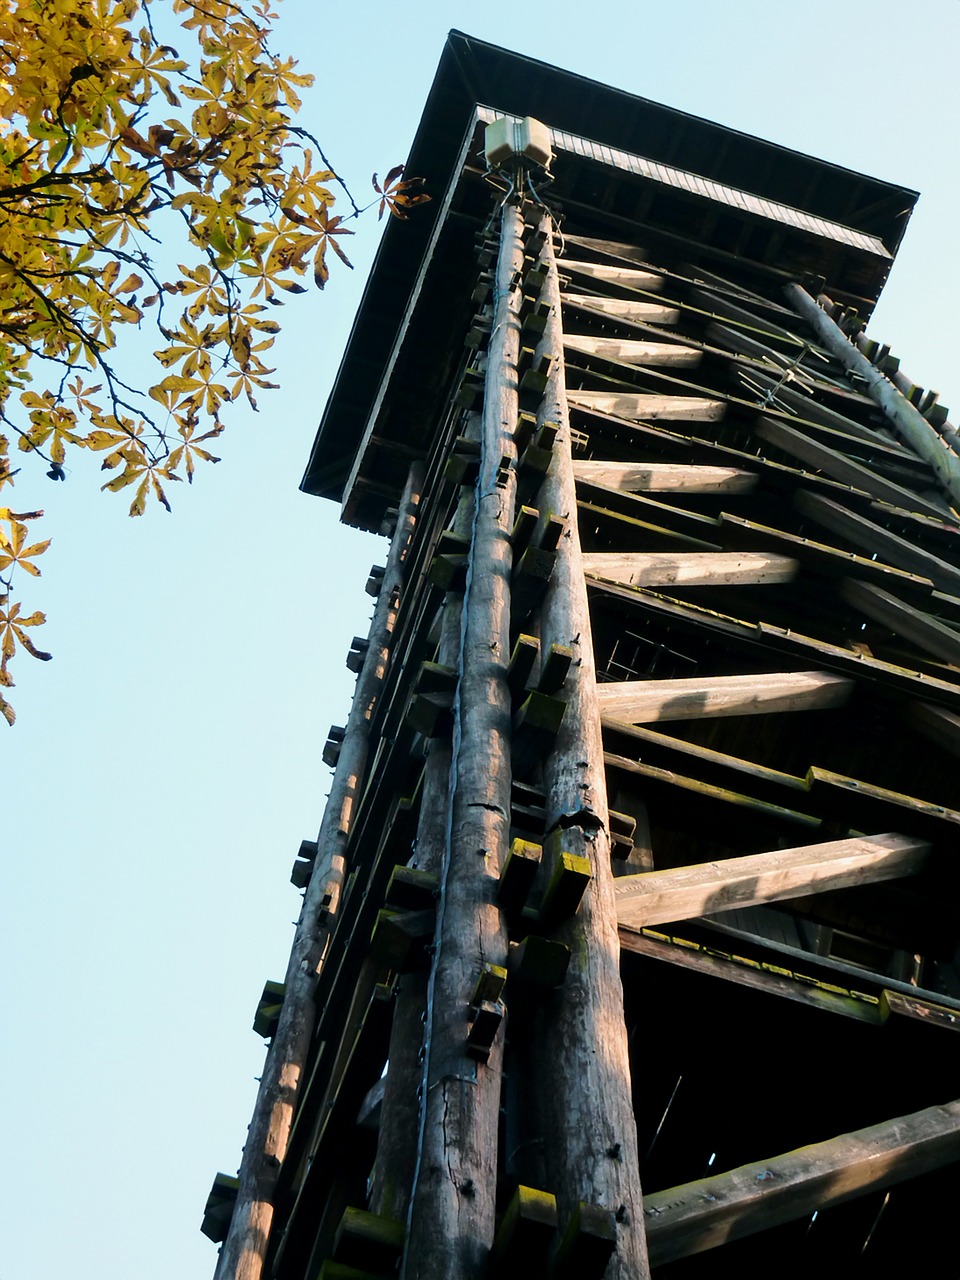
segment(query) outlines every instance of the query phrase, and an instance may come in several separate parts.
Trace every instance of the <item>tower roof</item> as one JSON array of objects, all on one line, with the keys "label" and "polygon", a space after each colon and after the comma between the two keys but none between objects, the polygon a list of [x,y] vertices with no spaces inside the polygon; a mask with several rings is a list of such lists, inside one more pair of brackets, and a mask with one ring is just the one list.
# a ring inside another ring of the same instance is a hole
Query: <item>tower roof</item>
[{"label": "tower roof", "polygon": [[[918,195],[908,188],[884,182],[452,31],[448,36],[407,163],[407,173],[423,178],[432,198],[411,220],[387,225],[300,488],[344,503],[347,521],[374,529],[413,457],[429,443],[416,414],[461,348],[458,334],[470,293],[456,287],[476,273],[473,239],[490,209],[489,189],[482,182],[482,125],[495,114],[532,115],[550,126],[557,155],[551,197],[581,233],[635,239],[638,227],[651,246],[682,241],[690,261],[722,266],[731,259],[756,276],[755,289],[776,287],[807,272],[825,277],[832,296],[870,313],[883,286]],[[393,424],[377,423],[386,403]]]}]

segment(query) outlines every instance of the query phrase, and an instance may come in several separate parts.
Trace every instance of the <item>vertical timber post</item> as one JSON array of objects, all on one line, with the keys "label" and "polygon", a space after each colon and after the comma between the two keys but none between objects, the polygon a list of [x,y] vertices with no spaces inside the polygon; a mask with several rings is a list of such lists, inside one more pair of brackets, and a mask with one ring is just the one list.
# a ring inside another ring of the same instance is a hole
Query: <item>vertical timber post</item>
[{"label": "vertical timber post", "polygon": [[514,432],[517,419],[517,361],[519,349],[519,278],[523,260],[521,211],[516,203],[503,203],[494,291],[493,326],[488,350],[481,432],[481,461],[462,615],[449,792],[449,815],[433,964],[428,989],[419,1147],[404,1267],[404,1280],[473,1280],[483,1274],[494,1231],[498,1131],[504,1030],[498,1029],[485,1060],[468,1045],[471,999],[486,964],[505,968],[508,945],[506,929],[496,901],[497,881],[509,838],[511,776],[510,755],[511,705],[506,675],[509,653],[511,538],[516,485]]},{"label": "vertical timber post", "polygon": [[589,860],[593,877],[577,913],[560,926],[555,936],[570,948],[571,959],[565,982],[536,1030],[537,1049],[543,1073],[541,1128],[549,1187],[557,1197],[561,1231],[581,1201],[606,1208],[617,1216],[617,1248],[605,1271],[606,1280],[640,1280],[649,1275],[642,1210],[638,1151],[619,963],[619,940],[610,856],[609,821],[591,627],[579,536],[564,369],[560,290],[550,217],[545,215],[542,261],[548,272],[541,298],[550,309],[538,356],[553,357],[539,419],[559,426],[548,473],[540,490],[540,510],[566,518],[566,527],[541,614],[541,642],[543,653],[554,643],[570,646],[575,654],[564,692],[567,705],[554,750],[544,763],[547,845],[562,840],[563,851]]},{"label": "vertical timber post", "polygon": [[[427,974],[417,969],[398,978],[376,1156],[370,1190],[370,1208],[375,1214],[403,1221],[407,1215],[416,1161],[424,1017],[428,982]],[[417,869],[440,878],[447,825],[447,802],[451,763],[451,742],[448,734],[430,740],[425,761],[415,859]],[[455,668],[459,660],[462,604],[457,590],[447,593],[443,604],[438,658],[440,665]],[[453,534],[468,538],[473,524],[475,494],[464,486],[453,524]],[[465,433],[476,439],[475,428]]]},{"label": "vertical timber post", "polygon": [[314,868],[307,886],[288,965],[278,1025],[270,1045],[240,1166],[238,1194],[229,1229],[218,1259],[214,1280],[261,1280],[274,1212],[273,1195],[280,1166],[286,1151],[315,1018],[314,987],[334,922],[345,869],[345,848],[367,758],[372,710],[382,686],[403,579],[405,556],[414,531],[423,483],[423,465],[415,462],[410,469],[380,591],[371,623],[369,645],[357,682],[353,701],[319,834]]}]

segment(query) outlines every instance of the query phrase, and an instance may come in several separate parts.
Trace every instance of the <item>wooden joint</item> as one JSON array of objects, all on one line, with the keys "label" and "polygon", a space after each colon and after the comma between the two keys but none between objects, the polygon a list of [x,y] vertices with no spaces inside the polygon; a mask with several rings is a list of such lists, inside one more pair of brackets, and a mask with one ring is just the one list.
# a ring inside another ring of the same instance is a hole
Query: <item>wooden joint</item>
[{"label": "wooden joint", "polygon": [[498,888],[498,900],[502,910],[511,917],[518,918],[526,903],[542,859],[542,847],[537,843],[516,838],[512,842],[499,877]]},{"label": "wooden joint", "polygon": [[317,841],[302,840],[301,844],[291,871],[290,881],[299,889],[303,889],[307,886],[314,867],[317,851]]},{"label": "wooden joint", "polygon": [[215,1243],[221,1243],[226,1239],[233,1214],[239,1188],[239,1181],[237,1177],[218,1172],[215,1177],[205,1204],[201,1232]]},{"label": "wooden joint", "polygon": [[553,1194],[521,1185],[517,1187],[497,1230],[489,1259],[489,1280],[498,1280],[505,1267],[511,1275],[538,1275],[542,1270],[542,1261],[548,1255],[554,1240],[558,1218],[556,1199]]},{"label": "wooden joint", "polygon": [[515,562],[531,543],[540,520],[540,512],[534,507],[527,505],[519,505],[511,534],[511,545]]},{"label": "wooden joint", "polygon": [[446,592],[462,593],[465,587],[468,558],[466,555],[439,554],[434,556],[430,564],[428,572],[428,580],[434,585]]},{"label": "wooden joint", "polygon": [[570,948],[561,943],[533,933],[520,942],[511,944],[508,965],[511,988],[515,982],[534,988],[552,990],[561,987],[565,981],[570,959]]},{"label": "wooden joint", "polygon": [[540,642],[538,638],[521,633],[514,644],[508,667],[507,678],[513,701],[519,701],[524,697],[538,658],[540,653]]},{"label": "wooden joint", "polygon": [[540,404],[546,391],[549,381],[549,374],[552,361],[552,356],[543,356],[534,366],[527,369],[519,379],[518,395],[520,408],[525,411],[536,411]]},{"label": "wooden joint", "polygon": [[347,1207],[339,1223],[334,1238],[333,1261],[375,1276],[393,1272],[403,1248],[406,1230],[401,1222],[354,1207]]},{"label": "wooden joint", "polygon": [[271,981],[266,981],[259,1000],[253,1023],[253,1030],[264,1039],[270,1039],[275,1034],[285,993],[285,984]]},{"label": "wooden joint", "polygon": [[522,776],[552,750],[566,710],[566,703],[559,698],[533,690],[527,697],[513,718],[512,757],[514,770]]},{"label": "wooden joint", "polygon": [[543,662],[539,681],[537,687],[540,692],[550,695],[558,693],[562,689],[573,662],[574,652],[571,647],[559,644],[552,644]]},{"label": "wooden joint", "polygon": [[469,1014],[470,1018],[476,1018],[479,1010],[484,1003],[495,1003],[500,1000],[507,978],[507,968],[489,963],[485,963],[477,980],[469,1005]]},{"label": "wooden joint", "polygon": [[435,910],[432,906],[429,910],[411,911],[397,911],[387,908],[379,910],[371,937],[371,955],[397,972],[405,972],[416,967],[423,955],[424,948],[432,941],[435,929]]},{"label": "wooden joint", "polygon": [[550,312],[549,306],[544,303],[539,303],[526,313],[521,324],[521,341],[535,346],[539,343],[545,331],[546,325]]},{"label": "wooden joint", "polygon": [[369,646],[369,639],[361,637],[354,637],[351,642],[351,646],[346,658],[346,665],[348,669],[357,674],[361,671]]},{"label": "wooden joint", "polygon": [[367,594],[375,598],[379,595],[382,588],[385,572],[385,567],[374,565],[370,569],[367,581],[365,585],[365,590]]},{"label": "wooden joint", "polygon": [[575,915],[592,878],[592,870],[588,858],[562,851],[556,859],[540,910],[541,921],[547,924],[554,925],[571,916]]},{"label": "wooden joint", "polygon": [[403,865],[396,865],[391,873],[385,893],[385,901],[388,907],[402,911],[433,910],[439,890],[439,882],[436,876],[428,872]]},{"label": "wooden joint", "polygon": [[634,836],[638,820],[632,815],[611,810],[608,813],[608,819],[611,847],[611,858],[618,860],[626,860],[630,855],[634,846]]},{"label": "wooden joint", "polygon": [[511,620],[520,625],[543,602],[556,562],[558,552],[546,550],[536,546],[528,546],[514,566],[511,582]]},{"label": "wooden joint", "polygon": [[617,1247],[617,1218],[614,1210],[580,1201],[571,1213],[557,1243],[550,1270],[551,1280],[601,1280],[609,1262]]},{"label": "wooden joint", "polygon": [[523,452],[533,439],[537,431],[537,420],[535,415],[527,412],[519,412],[517,423],[513,433],[513,439],[519,455]]},{"label": "wooden joint", "polygon": [[506,1006],[502,1000],[498,999],[494,1001],[482,1001],[475,1011],[467,1036],[467,1054],[479,1062],[486,1062],[490,1054],[493,1042],[506,1014]]},{"label": "wooden joint", "polygon": [[322,759],[324,763],[333,768],[337,765],[342,745],[345,735],[345,727],[333,725],[330,729],[322,753]]}]

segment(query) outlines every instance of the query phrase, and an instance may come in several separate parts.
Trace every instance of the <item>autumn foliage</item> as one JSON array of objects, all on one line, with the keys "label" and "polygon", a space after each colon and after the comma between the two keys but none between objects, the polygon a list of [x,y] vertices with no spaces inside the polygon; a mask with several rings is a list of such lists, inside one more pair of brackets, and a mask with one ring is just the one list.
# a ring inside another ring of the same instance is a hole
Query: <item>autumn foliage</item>
[{"label": "autumn foliage", "polygon": [[[295,124],[300,89],[312,80],[268,47],[273,15],[266,0],[245,6],[211,0],[0,0],[0,476],[0,490],[10,485],[21,461],[40,461],[52,480],[63,479],[68,451],[82,448],[100,455],[107,490],[128,493],[135,516],[153,499],[167,508],[170,484],[192,478],[198,465],[218,461],[213,449],[229,404],[270,387],[269,351],[278,328],[276,309],[288,295],[305,292],[304,278],[324,287],[331,253],[346,263],[344,222],[361,211],[343,187],[352,211],[345,217],[332,213],[334,175],[314,138]],[[29,636],[44,614],[24,614],[10,594],[16,570],[37,576],[36,559],[49,545],[27,533],[39,513],[1,507],[0,522],[0,685],[10,686],[9,662],[19,648],[45,659]],[[113,353],[124,329],[152,322],[159,337],[157,382],[138,391],[126,381]],[[376,189],[375,203],[399,216],[426,197],[395,168]],[[0,710],[11,724],[14,713],[0,694]]]}]

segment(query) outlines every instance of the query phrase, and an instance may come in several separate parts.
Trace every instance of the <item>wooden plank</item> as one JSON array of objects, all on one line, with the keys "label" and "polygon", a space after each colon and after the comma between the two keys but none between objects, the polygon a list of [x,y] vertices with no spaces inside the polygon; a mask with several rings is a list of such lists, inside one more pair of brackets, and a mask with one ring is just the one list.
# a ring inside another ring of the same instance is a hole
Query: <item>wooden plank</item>
[{"label": "wooden plank", "polygon": [[702,465],[689,465],[666,463],[637,463],[594,461],[574,461],[575,479],[632,493],[663,492],[708,493],[745,493],[755,489],[759,481],[758,474],[742,468]]},{"label": "wooden plank", "polygon": [[601,314],[625,319],[665,325],[678,323],[680,313],[678,307],[627,299],[569,293],[565,293],[561,300],[564,308],[570,306]]},{"label": "wooden plank", "polygon": [[960,757],[960,714],[924,701],[917,700],[909,703],[905,709],[905,719],[926,737],[955,756]]},{"label": "wooden plank", "polygon": [[930,1108],[679,1187],[644,1195],[650,1261],[653,1266],[688,1256],[813,1213],[872,1191],[876,1191],[941,1168],[960,1159],[960,1101]]},{"label": "wooden plank", "polygon": [[843,888],[913,875],[923,867],[931,846],[918,838],[889,833],[870,837],[854,838],[736,857],[721,861],[618,877],[615,883],[618,924],[634,929]]},{"label": "wooden plank", "polygon": [[841,585],[841,593],[844,599],[865,615],[921,648],[948,663],[960,666],[960,633],[950,626],[938,620],[873,584],[847,579]]},{"label": "wooden plank", "polygon": [[898,567],[929,578],[935,585],[948,592],[960,592],[960,569],[937,556],[823,495],[802,490],[795,495],[795,506],[800,512],[865,550],[868,556],[876,554]]},{"label": "wooden plank", "polygon": [[597,693],[602,713],[612,718],[638,724],[660,721],[772,713],[840,706],[849,698],[855,683],[852,679],[822,671],[803,671],[761,675],[722,676],[616,682],[598,685]]},{"label": "wooden plank", "polygon": [[953,852],[960,830],[960,812],[952,809],[813,765],[807,772],[807,786],[816,797],[820,811],[843,822],[849,827],[864,829],[883,825],[895,826],[904,831],[920,835],[939,844],[944,842]]},{"label": "wooden plank", "polygon": [[584,553],[583,562],[585,572],[598,577],[636,586],[660,586],[689,587],[701,585],[767,584],[793,581],[800,568],[796,559],[772,553],[754,552],[624,552]]},{"label": "wooden plank", "polygon": [[661,366],[692,367],[698,365],[702,358],[702,350],[698,347],[684,346],[677,343],[661,343],[638,340],[618,339],[600,336],[564,334],[564,348],[585,354],[639,366]]},{"label": "wooden plank", "polygon": [[568,393],[569,404],[573,407],[578,407],[639,420],[686,421],[715,422],[722,418],[726,409],[725,401],[710,398],[675,395],[662,395],[626,392],[592,391],[575,390]]},{"label": "wooden plank", "polygon": [[933,595],[933,585],[930,579],[860,555],[808,538],[788,533],[724,512],[719,516],[723,545],[745,549],[767,544],[778,547],[818,570],[833,575],[848,576],[853,572],[861,579],[865,578],[925,600]]},{"label": "wooden plank", "polygon": [[836,984],[823,982],[806,974],[792,974],[782,966],[737,955],[719,953],[712,941],[710,947],[692,943],[686,938],[676,940],[652,930],[641,932],[620,926],[620,949],[665,962],[701,975],[715,977],[828,1012],[833,1012],[878,1026],[885,1020],[878,1000],[868,1001],[861,999]]},{"label": "wooden plank", "polygon": [[561,264],[561,269],[564,274],[571,273],[608,283],[630,288],[651,291],[659,291],[663,285],[663,276],[651,272],[609,263],[598,263],[575,260],[564,258]]},{"label": "wooden plank", "polygon": [[[926,500],[917,493],[879,475],[874,470],[845,456],[837,451],[797,430],[769,417],[761,417],[754,427],[755,434],[810,466],[820,469],[842,483],[855,486],[879,499],[910,511],[919,511],[938,519],[943,519],[946,514],[942,508]],[[933,484],[934,476],[930,474],[929,483]]]}]

